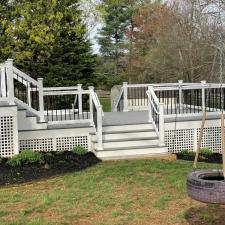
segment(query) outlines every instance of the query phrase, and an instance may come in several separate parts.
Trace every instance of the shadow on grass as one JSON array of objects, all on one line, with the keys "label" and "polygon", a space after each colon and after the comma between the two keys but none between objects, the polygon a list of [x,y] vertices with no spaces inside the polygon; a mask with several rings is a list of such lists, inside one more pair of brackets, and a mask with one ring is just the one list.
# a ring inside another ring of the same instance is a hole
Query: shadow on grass
[{"label": "shadow on grass", "polygon": [[225,223],[225,206],[215,205],[210,204],[205,206],[199,207],[193,207],[186,211],[185,215],[185,218],[190,225],[224,225]]}]

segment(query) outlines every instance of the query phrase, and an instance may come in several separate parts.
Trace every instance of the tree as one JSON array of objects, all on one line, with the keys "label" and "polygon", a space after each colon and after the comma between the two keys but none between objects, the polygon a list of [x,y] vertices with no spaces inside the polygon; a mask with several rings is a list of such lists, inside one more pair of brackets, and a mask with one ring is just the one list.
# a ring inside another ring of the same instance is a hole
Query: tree
[{"label": "tree", "polygon": [[[204,80],[212,81],[218,72],[219,67],[218,46],[218,34],[221,30],[215,18],[215,6],[212,7],[213,1],[208,1],[189,0],[185,1],[178,1],[174,3],[171,0],[169,4],[148,3],[140,7],[137,13],[133,16],[133,20],[135,27],[132,34],[133,38],[131,62],[132,68],[126,68],[133,73],[127,73],[129,79],[133,82],[149,83],[156,82],[175,82],[179,79],[190,82],[194,82]],[[210,12],[210,7],[214,10]],[[223,27],[223,36],[225,32]],[[219,1],[214,0],[214,3]]]},{"label": "tree", "polygon": [[19,1],[8,1],[8,3],[13,9],[10,13],[11,19],[7,21],[7,26],[5,30],[4,36],[9,38],[10,42],[3,45],[1,55],[1,60],[11,57],[15,59],[15,64],[35,78],[40,77],[44,77],[47,85],[74,85],[80,82],[92,82],[92,76],[94,71],[95,61],[95,57],[91,52],[91,46],[89,41],[86,37],[86,28],[81,19],[81,11],[79,8],[80,0],[36,0],[32,1],[24,0]]},{"label": "tree", "polygon": [[100,37],[99,36],[100,51],[103,56],[110,58],[114,61],[114,75],[118,75],[119,71],[120,58],[125,55],[124,43],[125,45],[125,34],[124,32],[127,27],[131,24],[131,20],[133,9],[126,4],[125,1],[106,1],[104,2],[105,6],[105,16],[104,14],[105,24],[99,33]]}]

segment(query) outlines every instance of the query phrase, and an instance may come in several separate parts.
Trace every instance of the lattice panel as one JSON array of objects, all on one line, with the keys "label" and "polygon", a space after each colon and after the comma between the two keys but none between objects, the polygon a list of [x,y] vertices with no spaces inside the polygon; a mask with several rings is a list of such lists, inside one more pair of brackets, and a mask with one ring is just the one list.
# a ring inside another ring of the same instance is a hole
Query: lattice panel
[{"label": "lattice panel", "polygon": [[4,117],[0,117],[0,127],[1,125],[0,132],[0,156],[3,157],[10,157],[13,155],[14,149],[14,142],[13,125],[13,117],[11,116],[2,116]]},{"label": "lattice panel", "polygon": [[47,138],[45,139],[37,139],[21,140],[20,143],[20,151],[25,150],[41,151],[44,152],[53,151],[53,139],[51,138]]},{"label": "lattice panel", "polygon": [[59,151],[69,151],[73,149],[74,147],[79,146],[84,147],[87,151],[88,149],[88,137],[86,136],[78,136],[76,137],[67,137],[57,138],[56,141],[56,150]]},{"label": "lattice panel", "polygon": [[[217,152],[221,153],[221,127],[211,127],[209,128],[204,128],[202,143],[201,147],[204,147],[209,149],[213,151],[213,152]],[[197,129],[197,135],[199,138],[200,129]]]},{"label": "lattice panel", "polygon": [[175,130],[170,130],[165,132],[165,144],[168,148],[168,151],[172,153],[176,153],[181,151],[184,150],[188,150],[192,151],[194,148],[194,129],[181,129],[183,130],[179,130],[173,131]]}]

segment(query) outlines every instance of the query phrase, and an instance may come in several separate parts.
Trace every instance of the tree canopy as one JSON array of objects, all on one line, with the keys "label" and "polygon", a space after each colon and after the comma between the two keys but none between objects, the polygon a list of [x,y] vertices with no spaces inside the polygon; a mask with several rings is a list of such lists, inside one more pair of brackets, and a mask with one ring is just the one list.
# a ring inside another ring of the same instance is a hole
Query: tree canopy
[{"label": "tree canopy", "polygon": [[93,76],[96,59],[91,50],[91,45],[86,35],[87,31],[85,24],[81,21],[81,11],[79,8],[80,0],[36,0],[32,1],[24,0],[18,1],[6,1],[5,4],[1,3],[0,9],[1,15],[1,23],[0,30],[1,34],[0,41],[0,61],[10,58],[15,59],[15,64],[35,78],[39,77],[43,77],[48,85],[74,85],[78,83],[93,83]]}]

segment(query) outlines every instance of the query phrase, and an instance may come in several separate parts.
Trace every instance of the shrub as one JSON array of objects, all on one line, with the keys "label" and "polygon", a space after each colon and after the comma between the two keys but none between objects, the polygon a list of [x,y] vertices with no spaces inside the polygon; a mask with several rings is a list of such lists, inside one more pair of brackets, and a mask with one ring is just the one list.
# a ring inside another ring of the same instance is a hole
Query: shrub
[{"label": "shrub", "polygon": [[42,154],[38,152],[34,152],[30,150],[24,150],[19,154],[14,156],[10,159],[7,162],[7,164],[13,167],[24,165],[24,164],[39,163],[39,164],[44,163],[44,158]]},{"label": "shrub", "polygon": [[83,155],[87,153],[87,150],[84,148],[80,146],[77,146],[73,148],[72,152],[78,155]]},{"label": "shrub", "polygon": [[[213,154],[213,152],[207,148],[201,148],[199,154],[203,156],[209,156]],[[196,152],[194,151],[183,150],[179,153],[177,154],[179,154],[187,156],[195,156],[196,154]]]},{"label": "shrub", "polygon": [[188,156],[195,156],[195,152],[186,150],[183,150],[179,153],[177,154]]},{"label": "shrub", "polygon": [[213,154],[213,152],[207,148],[204,148],[200,149],[200,154],[206,156],[208,156],[209,154],[209,156]]}]

